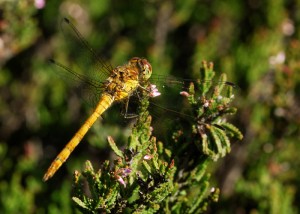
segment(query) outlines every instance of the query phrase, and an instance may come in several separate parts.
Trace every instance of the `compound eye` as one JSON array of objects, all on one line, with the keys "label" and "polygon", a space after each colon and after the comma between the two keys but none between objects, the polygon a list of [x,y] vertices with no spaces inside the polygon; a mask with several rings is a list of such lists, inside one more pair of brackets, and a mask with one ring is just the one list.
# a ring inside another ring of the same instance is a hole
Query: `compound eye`
[{"label": "compound eye", "polygon": [[145,70],[151,70],[152,72],[152,67],[150,63],[145,59],[142,59],[142,63],[144,66]]},{"label": "compound eye", "polygon": [[152,67],[150,63],[145,59],[141,59],[141,66],[143,75],[143,79],[145,80],[149,79],[152,73]]}]

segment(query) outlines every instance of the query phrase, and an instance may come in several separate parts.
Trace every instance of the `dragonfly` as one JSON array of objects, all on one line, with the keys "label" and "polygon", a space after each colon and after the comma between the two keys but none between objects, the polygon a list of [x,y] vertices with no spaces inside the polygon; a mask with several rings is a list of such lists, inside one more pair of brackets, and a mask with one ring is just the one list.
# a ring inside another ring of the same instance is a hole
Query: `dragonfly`
[{"label": "dragonfly", "polygon": [[[85,76],[75,72],[62,64],[51,59],[50,63],[54,64],[82,81],[88,81],[92,85],[98,88],[102,91],[97,104],[93,112],[83,124],[51,164],[44,176],[42,181],[46,181],[51,178],[66,160],[88,131],[100,116],[114,103],[125,99],[129,100],[129,97],[138,89],[140,89],[148,91],[150,96],[154,97],[160,95],[160,94],[154,85],[147,88],[145,86],[152,73],[152,66],[145,58],[133,57],[126,64],[117,67],[113,69],[103,61],[97,57],[93,50],[89,49],[95,58],[102,71],[108,74],[108,78],[102,83],[96,83],[92,80],[88,80]],[[86,42],[73,24],[66,18],[63,21],[72,29],[82,43],[87,46]]]},{"label": "dragonfly", "polygon": [[[94,110],[75,134],[53,161],[43,177],[43,181],[49,180],[57,171],[68,158],[83,138],[88,131],[101,115],[111,106],[115,103],[125,101],[125,117],[131,117],[131,115],[127,114],[128,103],[130,98],[139,94],[139,90],[145,91],[151,97],[156,97],[162,95],[155,85],[151,84],[153,81],[158,82],[160,81],[164,83],[160,85],[176,85],[182,87],[185,81],[189,82],[193,80],[173,78],[157,75],[152,76],[152,67],[148,60],[144,58],[135,57],[131,58],[128,62],[123,65],[114,68],[100,57],[96,53],[90,46],[77,29],[67,18],[63,18],[62,23],[65,27],[61,29],[68,29],[72,38],[76,40],[84,51],[88,50],[88,59],[94,63],[91,71],[86,70],[86,74],[81,74],[58,62],[52,59],[49,61],[54,65],[62,72],[58,73],[65,78],[74,80],[84,84],[88,87],[88,91],[93,91],[92,102],[95,106]],[[158,106],[153,104],[163,111],[167,111],[169,115],[175,113],[175,114],[182,115],[182,114],[171,109]],[[193,117],[190,115],[183,115],[191,118]]]}]

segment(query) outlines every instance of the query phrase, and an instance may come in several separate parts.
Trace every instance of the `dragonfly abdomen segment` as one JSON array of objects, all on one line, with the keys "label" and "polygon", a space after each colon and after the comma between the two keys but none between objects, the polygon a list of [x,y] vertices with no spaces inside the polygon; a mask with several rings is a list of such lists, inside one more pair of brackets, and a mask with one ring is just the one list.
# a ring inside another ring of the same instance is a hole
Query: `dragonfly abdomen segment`
[{"label": "dragonfly abdomen segment", "polygon": [[67,159],[70,155],[71,153],[80,142],[90,128],[95,122],[103,113],[105,111],[111,106],[114,101],[114,97],[108,93],[104,93],[101,97],[99,102],[97,106],[92,114],[84,123],[81,127],[76,133],[73,137],[64,148],[58,155],[52,163],[45,174],[43,178],[44,181],[46,181],[54,175],[55,173]]}]

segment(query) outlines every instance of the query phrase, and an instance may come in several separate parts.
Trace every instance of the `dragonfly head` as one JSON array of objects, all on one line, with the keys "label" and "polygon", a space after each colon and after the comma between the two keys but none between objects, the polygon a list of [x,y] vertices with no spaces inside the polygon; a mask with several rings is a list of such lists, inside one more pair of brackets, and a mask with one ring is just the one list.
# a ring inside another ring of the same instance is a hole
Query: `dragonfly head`
[{"label": "dragonfly head", "polygon": [[135,57],[130,60],[130,63],[135,64],[136,64],[137,67],[139,71],[139,80],[143,81],[143,82],[148,80],[151,77],[152,73],[152,67],[151,65],[146,59],[142,58]]}]

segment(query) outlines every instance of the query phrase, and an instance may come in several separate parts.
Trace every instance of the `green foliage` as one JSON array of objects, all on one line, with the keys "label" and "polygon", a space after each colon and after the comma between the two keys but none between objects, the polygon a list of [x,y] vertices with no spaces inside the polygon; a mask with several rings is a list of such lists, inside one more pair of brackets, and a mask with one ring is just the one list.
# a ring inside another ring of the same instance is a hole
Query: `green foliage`
[{"label": "green foliage", "polygon": [[[151,136],[150,126],[151,118],[147,112],[143,112],[139,117],[128,143],[128,147],[122,152],[116,146],[111,137],[107,138],[112,148],[118,157],[114,162],[111,169],[109,161],[105,161],[99,171],[95,172],[90,162],[87,160],[85,169],[83,173],[75,173],[74,177],[75,193],[73,199],[81,210],[85,213],[96,213],[100,212],[117,213],[123,213],[124,211],[132,213],[134,210],[139,213],[147,212],[152,213],[156,211],[160,208],[159,203],[164,200],[167,195],[172,191],[172,180],[175,168],[166,162],[158,158],[156,143],[156,139]],[[91,197],[83,194],[82,177],[87,180]],[[142,109],[147,105],[147,100],[143,100]]]},{"label": "green foliage", "polygon": [[[215,74],[212,63],[208,65],[205,61],[201,70],[202,77],[201,80],[205,83],[198,82],[200,97],[195,95],[194,86],[190,85],[189,95],[190,93],[189,99],[196,109],[196,123],[193,127],[195,138],[201,139],[196,144],[200,150],[214,160],[224,156],[230,152],[230,141],[229,137],[233,137],[237,139],[241,140],[243,136],[239,130],[233,125],[223,120],[224,115],[233,114],[237,111],[235,108],[228,106],[233,101],[234,95],[232,91],[233,85],[225,87],[224,86],[231,83],[226,82],[226,74],[221,74],[218,84],[212,87],[212,80]],[[224,89],[226,91],[222,93]],[[212,91],[212,94],[208,93]]]},{"label": "green foliage", "polygon": [[[144,92],[144,97],[141,101],[139,109],[140,114],[133,129],[127,145],[122,152],[112,138],[108,137],[109,145],[118,157],[111,166],[108,160],[104,162],[99,170],[95,171],[91,163],[87,160],[84,173],[74,172],[74,185],[75,189],[73,200],[83,213],[97,213],[101,212],[114,213],[154,213],[158,212],[169,213],[197,213],[204,212],[207,208],[208,203],[218,201],[219,189],[212,188],[209,192],[209,180],[210,176],[207,171],[207,165],[210,159],[216,160],[230,151],[230,142],[229,137],[234,137],[241,139],[242,135],[236,127],[224,120],[225,115],[234,113],[230,104],[233,99],[232,85],[228,86],[224,98],[222,91],[226,82],[224,73],[216,85],[212,85],[214,74],[213,65],[204,62],[201,72],[205,77],[202,82],[196,81],[199,90],[195,90],[192,82],[189,88],[189,92],[184,92],[193,108],[195,113],[195,118],[190,133],[182,130],[175,130],[183,134],[174,137],[172,141],[167,144],[157,141],[151,131],[151,117],[147,110],[149,104],[146,92]],[[87,183],[89,192],[85,192],[84,182]],[[193,144],[189,143],[184,139],[193,139]],[[196,145],[200,151],[194,151]]]},{"label": "green foliage", "polygon": [[[32,169],[24,168],[30,164],[25,164],[26,160],[22,160],[25,161],[15,166],[18,170],[12,175],[10,184],[2,181],[0,184],[1,185],[0,194],[0,202],[2,206],[2,212],[7,213],[20,212],[24,212],[28,213],[34,209],[33,202],[34,198],[33,197],[34,193],[38,191],[42,187],[36,183],[33,179],[29,179],[26,185],[30,188],[27,191],[21,184],[21,173],[32,171]],[[7,154],[7,149],[6,145],[0,144],[0,151],[1,169],[1,173],[3,177],[5,173],[8,173],[8,168],[12,163],[7,160],[3,159]],[[22,201],[18,200],[23,197]]]},{"label": "green foliage", "polygon": [[7,1],[0,1],[1,23],[0,30],[3,28],[5,31],[5,36],[0,39],[3,45],[5,44],[6,48],[1,51],[0,65],[2,65],[5,60],[9,59],[12,55],[16,55],[24,49],[31,45],[32,41],[36,40],[40,33],[37,26],[36,20],[29,18],[35,13],[35,9],[29,0],[23,1],[14,1],[10,3]]}]

